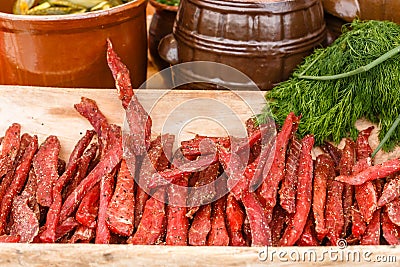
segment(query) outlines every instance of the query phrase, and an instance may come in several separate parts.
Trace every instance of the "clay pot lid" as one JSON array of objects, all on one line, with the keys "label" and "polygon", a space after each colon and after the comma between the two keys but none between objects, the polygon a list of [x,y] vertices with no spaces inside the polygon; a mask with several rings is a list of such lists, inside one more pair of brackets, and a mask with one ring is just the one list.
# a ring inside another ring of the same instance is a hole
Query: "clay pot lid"
[{"label": "clay pot lid", "polygon": [[161,3],[155,0],[149,0],[150,3],[154,8],[159,9],[175,12],[179,11],[178,10],[178,6],[172,6]]}]

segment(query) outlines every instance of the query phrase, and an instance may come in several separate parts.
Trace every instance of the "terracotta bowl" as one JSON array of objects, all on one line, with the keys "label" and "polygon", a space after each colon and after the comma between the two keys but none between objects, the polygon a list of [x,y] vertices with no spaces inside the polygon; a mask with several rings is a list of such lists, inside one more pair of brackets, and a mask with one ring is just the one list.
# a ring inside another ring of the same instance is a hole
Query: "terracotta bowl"
[{"label": "terracotta bowl", "polygon": [[67,87],[104,88],[114,88],[114,81],[106,62],[106,39],[109,38],[112,42],[116,51],[130,70],[133,86],[138,87],[145,81],[147,68],[147,44],[146,11],[147,0],[137,0],[106,10],[73,15],[59,15],[37,16],[17,15],[11,14],[13,4],[15,0],[1,0],[0,5],[0,84]]}]

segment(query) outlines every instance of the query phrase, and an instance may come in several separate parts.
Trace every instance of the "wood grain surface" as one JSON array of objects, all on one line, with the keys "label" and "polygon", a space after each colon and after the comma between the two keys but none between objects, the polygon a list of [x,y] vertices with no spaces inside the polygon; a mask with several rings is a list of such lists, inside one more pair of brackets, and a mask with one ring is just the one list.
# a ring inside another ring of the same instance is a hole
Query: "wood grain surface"
[{"label": "wood grain surface", "polygon": [[[123,126],[125,112],[122,107],[115,89],[82,89],[48,88],[9,86],[0,85],[0,136],[4,135],[5,130],[14,122],[22,124],[22,131],[38,135],[39,142],[43,141],[48,135],[56,135],[61,141],[61,157],[66,160],[75,144],[87,129],[92,129],[91,125],[74,109],[74,104],[79,103],[82,97],[87,97],[96,101],[100,109],[110,122]],[[166,90],[143,90],[135,92],[139,99],[152,118],[153,122],[153,135],[167,132],[177,135],[177,141],[190,138],[197,134],[220,136],[229,134],[239,136],[245,134],[244,121],[251,116],[260,112],[264,105],[263,92],[255,92],[204,91]]]}]

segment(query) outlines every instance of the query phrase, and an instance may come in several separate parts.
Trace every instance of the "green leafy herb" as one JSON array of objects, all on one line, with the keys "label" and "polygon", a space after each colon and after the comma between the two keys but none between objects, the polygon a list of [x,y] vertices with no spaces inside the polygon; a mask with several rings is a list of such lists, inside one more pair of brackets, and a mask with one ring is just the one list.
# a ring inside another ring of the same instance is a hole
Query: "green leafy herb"
[{"label": "green leafy herb", "polygon": [[371,157],[375,157],[375,156],[384,145],[391,136],[397,127],[400,122],[400,115],[399,115],[396,120],[391,127],[382,140],[377,147],[373,152],[371,156]]},{"label": "green leafy herb", "polygon": [[178,6],[180,2],[180,0],[156,0],[157,2],[171,6]]},{"label": "green leafy herb", "polygon": [[[343,28],[343,33],[333,44],[326,48],[317,49],[313,54],[305,58],[305,62],[297,68],[290,79],[279,84],[265,95],[270,108],[266,107],[259,120],[271,113],[278,123],[282,123],[289,112],[294,111],[297,115],[302,114],[302,122],[299,126],[299,133],[303,136],[308,133],[314,133],[316,140],[316,144],[320,144],[325,140],[332,140],[337,143],[344,137],[356,138],[357,131],[354,125],[357,119],[364,117],[374,123],[378,123],[381,128],[379,135],[381,141],[400,113],[400,55],[397,48],[400,44],[400,25],[385,21],[356,21]],[[400,129],[393,131],[382,149],[387,151],[400,144]],[[353,75],[340,75],[349,72]],[[332,76],[323,78],[320,76]],[[362,68],[369,65],[367,69]]]}]

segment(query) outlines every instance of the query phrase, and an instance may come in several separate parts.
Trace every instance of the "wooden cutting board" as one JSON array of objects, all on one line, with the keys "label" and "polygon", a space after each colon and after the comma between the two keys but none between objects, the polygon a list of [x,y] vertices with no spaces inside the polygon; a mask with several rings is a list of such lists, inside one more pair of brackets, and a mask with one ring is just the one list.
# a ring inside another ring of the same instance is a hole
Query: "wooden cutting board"
[{"label": "wooden cutting board", "polygon": [[[400,249],[392,246],[355,246],[344,249],[332,247],[302,248],[298,247],[278,248],[266,248],[208,247],[181,247],[155,246],[60,244],[0,244],[0,266],[45,266],[49,265],[60,266],[209,266],[262,266],[272,263],[277,266],[301,266],[319,265],[328,266],[351,265],[364,266],[368,260],[374,262],[386,260],[385,266],[396,266],[400,259]],[[123,125],[124,113],[115,90],[74,89],[7,86],[0,86],[0,137],[13,122],[21,123],[23,132],[37,135],[42,142],[50,133],[59,137],[62,146],[61,157],[67,159],[73,147],[85,131],[92,128],[88,122],[74,110],[73,105],[79,103],[81,96],[93,98],[111,123]],[[153,119],[154,136],[166,130],[178,131],[178,140],[188,139],[196,134],[225,135],[232,128],[240,128],[242,123],[250,116],[261,111],[264,105],[262,92],[243,92],[239,95],[228,91],[178,91],[142,90],[137,92],[138,97]],[[345,258],[329,258],[329,250],[341,255],[368,253],[369,258],[359,261],[350,261]],[[400,152],[397,150],[388,154],[380,153],[377,157],[378,161],[400,156]],[[371,125],[367,122],[361,120],[357,122],[358,129],[363,129]],[[377,146],[376,129],[370,141]],[[307,260],[311,254],[318,256],[316,260]],[[184,121],[189,117],[195,118],[189,123]],[[215,105],[221,105],[215,113]],[[295,260],[297,256],[307,258]],[[204,119],[209,115],[213,119]],[[172,123],[169,119],[175,119]]]},{"label": "wooden cutting board", "polygon": [[[79,103],[82,97],[87,97],[96,101],[100,109],[110,122],[123,126],[125,114],[115,89],[76,89],[10,86],[0,86],[0,136],[4,135],[7,128],[14,122],[22,125],[22,132],[38,135],[39,142],[43,141],[48,135],[56,135],[61,141],[61,157],[66,160],[75,144],[87,129],[92,129],[91,125],[74,108],[74,104]],[[153,119],[153,136],[162,133],[172,133],[177,135],[177,141],[192,138],[196,133],[211,136],[226,136],[228,132],[233,135],[238,136],[244,133],[244,121],[253,115],[259,113],[264,105],[263,92],[238,92],[240,93],[214,91],[156,90],[138,90],[136,93],[140,101]]]},{"label": "wooden cutting board", "polygon": [[[61,141],[61,158],[67,159],[75,144],[87,129],[92,129],[91,125],[74,109],[73,105],[80,102],[81,97],[87,97],[95,100],[100,109],[110,122],[123,126],[125,113],[119,100],[115,89],[82,89],[9,86],[0,85],[0,136],[4,135],[5,130],[14,122],[21,123],[22,131],[38,135],[39,141],[43,141],[48,135],[56,135]],[[153,119],[153,136],[165,132],[176,134],[177,141],[188,139],[197,134],[212,136],[226,136],[228,133],[235,136],[240,136],[244,134],[244,122],[250,117],[261,112],[265,104],[263,96],[264,92],[246,92],[214,91],[207,90],[203,91],[175,90],[138,90],[136,93],[140,101]],[[400,156],[400,147],[390,153],[379,152],[375,159],[375,164],[392,158]],[[370,138],[371,147],[375,148],[379,143],[377,136],[378,128],[376,126]],[[355,126],[360,130],[373,125],[364,120],[358,120]],[[316,148],[315,155],[321,152]]]}]

